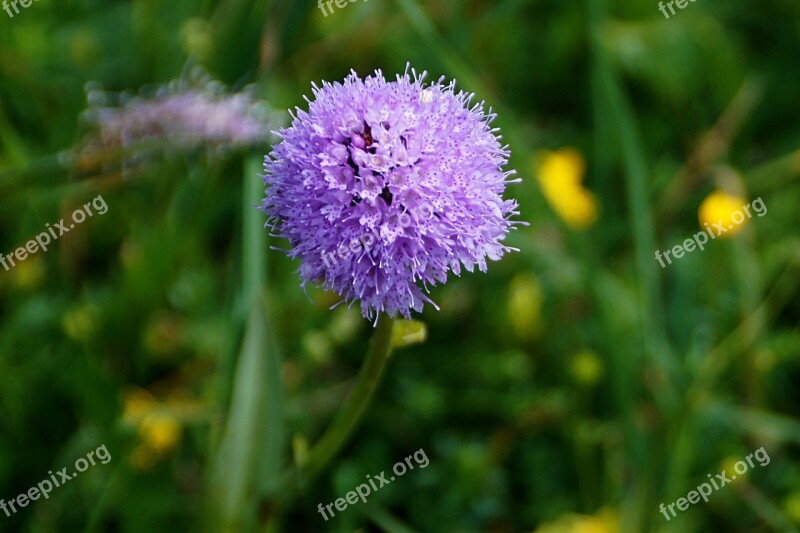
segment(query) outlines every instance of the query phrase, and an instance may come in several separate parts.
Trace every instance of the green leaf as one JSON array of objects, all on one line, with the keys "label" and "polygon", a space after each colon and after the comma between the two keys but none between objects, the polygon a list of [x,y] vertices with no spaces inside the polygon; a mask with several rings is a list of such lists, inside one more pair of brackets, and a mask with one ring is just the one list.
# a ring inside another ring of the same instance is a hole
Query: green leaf
[{"label": "green leaf", "polygon": [[232,392],[225,427],[217,453],[212,465],[210,489],[215,522],[222,531],[238,531],[249,530],[254,526],[260,499],[282,470],[286,435],[283,416],[283,391],[281,379],[281,360],[270,324],[267,301],[264,296],[266,283],[266,235],[263,218],[256,208],[263,192],[263,185],[259,176],[260,160],[252,158],[246,163],[243,187],[242,222],[242,285],[238,303],[249,311],[241,350],[235,364],[231,387]]},{"label": "green leaf", "polygon": [[212,503],[217,514],[216,519],[222,531],[241,531],[251,529],[256,516],[256,510],[263,487],[280,471],[285,431],[282,418],[282,392],[280,378],[280,359],[271,342],[264,301],[259,298],[253,304],[235,374],[233,394],[226,426],[218,452],[213,465],[211,488]]}]

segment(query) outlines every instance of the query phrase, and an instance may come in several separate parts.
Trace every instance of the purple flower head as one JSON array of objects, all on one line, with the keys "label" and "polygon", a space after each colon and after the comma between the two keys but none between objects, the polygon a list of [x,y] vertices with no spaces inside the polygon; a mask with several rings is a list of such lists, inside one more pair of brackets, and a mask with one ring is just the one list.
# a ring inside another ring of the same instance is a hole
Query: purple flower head
[{"label": "purple flower head", "polygon": [[353,71],[342,83],[315,85],[308,112],[297,109],[290,127],[280,130],[281,141],[265,160],[267,193],[261,208],[269,217],[268,226],[292,245],[286,254],[301,261],[299,272],[303,286],[310,282],[340,294],[347,303],[360,300],[363,315],[371,319],[373,311],[409,317],[411,308],[421,312],[424,302],[433,303],[420,288],[446,282],[449,270],[459,276],[462,267],[471,272],[476,264],[484,272],[487,258],[495,260],[513,249],[503,243],[519,207],[516,201],[501,198],[513,171],[503,171],[510,154],[490,124],[496,115],[484,112],[483,103],[470,106],[472,95],[454,90],[455,83],[423,85],[425,75],[413,71],[388,82],[379,71],[363,80]]}]

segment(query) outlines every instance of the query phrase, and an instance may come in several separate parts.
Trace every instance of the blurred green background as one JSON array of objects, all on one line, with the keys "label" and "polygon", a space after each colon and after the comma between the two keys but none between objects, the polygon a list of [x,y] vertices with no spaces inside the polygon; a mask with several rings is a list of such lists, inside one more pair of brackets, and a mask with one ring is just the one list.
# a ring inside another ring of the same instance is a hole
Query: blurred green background
[{"label": "blurred green background", "polygon": [[[374,0],[349,4],[325,17],[313,2],[278,0],[41,0],[12,18],[0,10],[0,253],[7,254],[100,193],[110,207],[41,253],[0,274],[0,497],[7,501],[104,443],[113,457],[10,517],[0,514],[0,531],[445,531],[449,532],[790,531],[800,528],[800,234],[800,70],[800,5],[794,0],[698,0],[666,20],[653,0]],[[301,491],[274,491],[274,481],[315,443],[352,388],[374,329],[355,309],[328,309],[338,298],[313,290],[311,303],[299,286],[295,263],[274,250],[255,205],[263,193],[257,174],[268,145],[223,153],[166,150],[134,173],[69,164],[91,127],[82,119],[88,82],[129,95],[178,79],[196,65],[235,91],[249,84],[283,118],[319,80],[341,80],[352,69],[365,76],[378,67],[391,78],[409,63],[435,80],[442,74],[492,106],[522,183],[508,187],[530,225],[513,232],[508,242],[522,251],[491,265],[488,274],[467,274],[433,290],[437,305],[417,317],[427,330],[426,340],[397,348],[362,422],[337,456]],[[714,190],[748,202],[761,197],[769,213],[746,221],[741,231],[660,268],[653,256],[700,231],[701,204]],[[431,463],[416,469],[326,522],[316,510],[421,448]],[[658,510],[763,446],[771,459],[668,522]]]}]

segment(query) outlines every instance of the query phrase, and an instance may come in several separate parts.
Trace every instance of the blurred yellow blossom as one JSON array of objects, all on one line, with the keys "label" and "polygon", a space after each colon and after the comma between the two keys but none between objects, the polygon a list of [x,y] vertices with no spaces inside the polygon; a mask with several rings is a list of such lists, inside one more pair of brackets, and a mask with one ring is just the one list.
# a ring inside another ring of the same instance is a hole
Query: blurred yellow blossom
[{"label": "blurred yellow blossom", "polygon": [[92,305],[84,305],[70,310],[62,317],[62,326],[64,331],[68,337],[75,341],[85,341],[91,338],[96,329],[96,319],[95,321],[96,309]]},{"label": "blurred yellow blossom", "polygon": [[586,515],[572,514],[564,516],[554,521],[542,525],[535,533],[618,533],[620,530],[618,517],[616,512],[612,510],[604,508],[599,511],[598,514],[590,516]]},{"label": "blurred yellow blossom", "polygon": [[137,388],[126,393],[123,403],[123,418],[126,423],[134,425],[139,423],[146,415],[154,410],[157,406],[157,402],[153,396],[148,392],[141,388]]},{"label": "blurred yellow blossom", "polygon": [[507,303],[507,314],[515,332],[519,337],[527,339],[535,337],[542,330],[541,313],[543,298],[541,287],[536,277],[528,273],[519,274],[512,279],[509,285]]},{"label": "blurred yellow blossom", "polygon": [[570,370],[573,378],[578,384],[591,386],[595,384],[603,377],[604,371],[604,367],[602,361],[594,351],[588,349],[584,349],[573,356],[570,367]]},{"label": "blurred yellow blossom", "polygon": [[161,455],[172,451],[180,440],[182,433],[182,428],[176,417],[164,412],[152,414],[144,418],[139,427],[139,434],[143,442],[146,446],[157,454]]},{"label": "blurred yellow blossom", "polygon": [[553,209],[562,220],[572,228],[581,230],[590,227],[597,220],[598,210],[596,197],[582,185],[585,172],[585,163],[581,154],[572,148],[565,148],[557,151],[546,153],[538,165],[537,172],[538,180],[543,194]]},{"label": "blurred yellow blossom", "polygon": [[135,469],[145,470],[151,468],[159,459],[173,451],[181,440],[183,430],[181,422],[168,406],[157,399],[149,392],[138,387],[126,393],[124,400],[123,417],[123,423],[136,428],[139,439],[139,443],[130,455],[130,462]]},{"label": "blurred yellow blossom", "polygon": [[33,259],[27,261],[21,262],[12,271],[11,278],[14,286],[22,290],[33,290],[39,287],[44,280],[46,273],[46,269],[43,262],[38,259]]},{"label": "blurred yellow blossom", "polygon": [[732,456],[728,456],[719,464],[720,472],[724,471],[729,479],[731,483],[735,483],[737,479],[742,477],[746,475],[747,473],[746,469],[749,469],[749,466],[744,461],[740,461],[744,464],[744,468],[740,468],[740,470],[745,470],[742,474],[738,473],[735,468],[736,463],[740,460]]},{"label": "blurred yellow blossom", "polygon": [[[698,211],[698,215],[701,226],[713,227],[714,223],[721,223],[726,230],[718,235],[721,237],[729,237],[739,232],[749,218],[745,216],[743,208],[748,202],[744,199],[720,190],[715,190],[706,197],[701,204]],[[740,223],[734,222],[733,215],[741,212]]]},{"label": "blurred yellow blossom", "polygon": [[787,498],[784,502],[784,508],[785,512],[792,521],[797,524],[800,524],[800,492],[792,492]]},{"label": "blurred yellow blossom", "polygon": [[182,26],[180,30],[180,35],[184,50],[187,54],[196,58],[201,61],[208,58],[213,46],[212,25],[207,21],[200,18],[189,18]]}]

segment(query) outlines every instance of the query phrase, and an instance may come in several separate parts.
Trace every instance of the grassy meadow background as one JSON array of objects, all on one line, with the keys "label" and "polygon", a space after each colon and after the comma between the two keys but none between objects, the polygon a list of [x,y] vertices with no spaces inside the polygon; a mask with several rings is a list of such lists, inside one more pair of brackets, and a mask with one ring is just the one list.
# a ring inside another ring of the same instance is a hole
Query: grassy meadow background
[{"label": "grassy meadow background", "polygon": [[[92,218],[10,272],[0,268],[0,497],[7,501],[104,443],[113,457],[9,517],[0,512],[0,531],[53,532],[259,531],[586,532],[796,531],[800,526],[800,70],[800,4],[793,0],[698,0],[666,20],[654,0],[373,0],[349,4],[325,17],[313,2],[294,0],[40,0],[11,18],[0,10],[0,253],[7,254],[101,193],[109,212]],[[338,298],[315,289],[307,299],[294,272],[299,264],[268,248],[287,244],[268,237],[263,215],[253,208],[264,193],[257,174],[269,143],[247,150],[162,150],[132,171],[77,164],[76,152],[92,129],[83,117],[87,85],[118,93],[149,92],[200,67],[235,92],[252,83],[259,98],[269,103],[276,127],[290,120],[286,110],[304,104],[312,82],[342,80],[352,68],[363,76],[378,68],[391,78],[409,63],[435,80],[444,75],[492,106],[522,183],[507,188],[529,225],[511,233],[508,243],[520,249],[481,273],[464,274],[431,292],[441,311],[426,307],[397,348],[363,419],[339,454],[298,491],[277,483],[318,439],[352,388],[374,329],[355,308],[328,309]],[[768,214],[748,220],[734,237],[715,240],[662,269],[653,256],[700,231],[699,207],[712,191],[764,202]],[[763,446],[771,459],[668,522],[658,510]],[[421,448],[431,462],[414,470],[327,522],[316,511]]]}]

